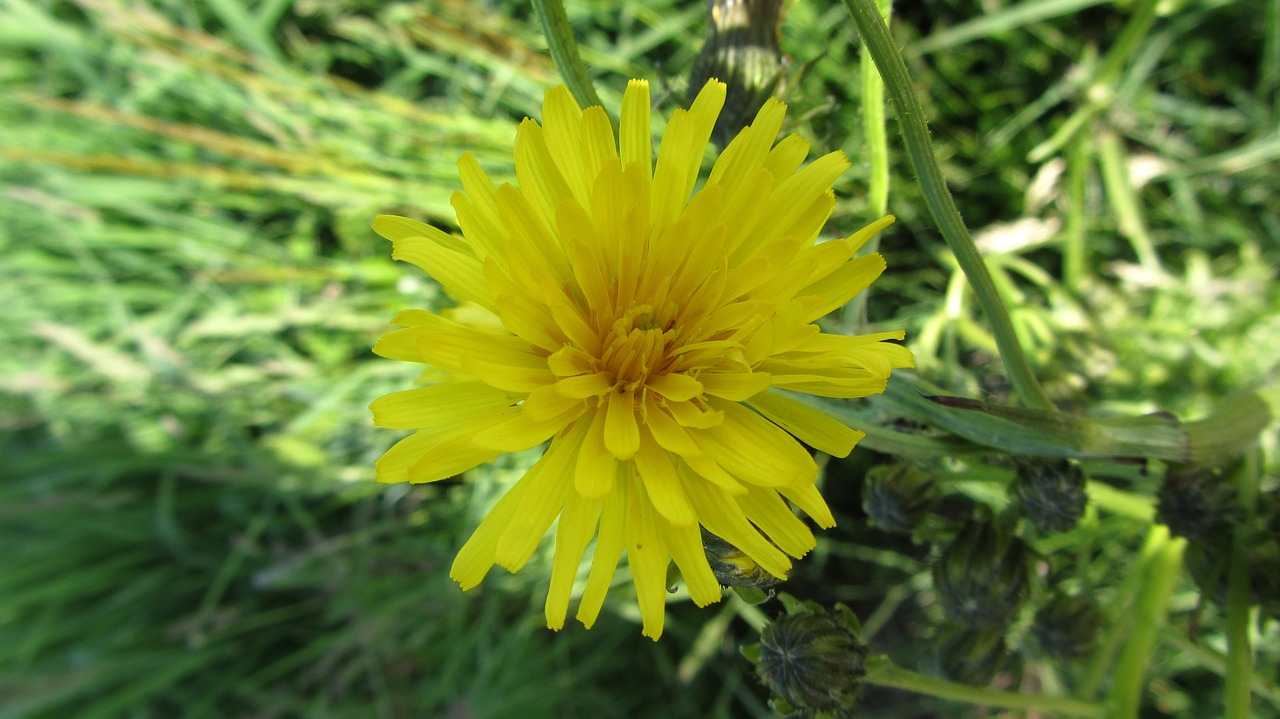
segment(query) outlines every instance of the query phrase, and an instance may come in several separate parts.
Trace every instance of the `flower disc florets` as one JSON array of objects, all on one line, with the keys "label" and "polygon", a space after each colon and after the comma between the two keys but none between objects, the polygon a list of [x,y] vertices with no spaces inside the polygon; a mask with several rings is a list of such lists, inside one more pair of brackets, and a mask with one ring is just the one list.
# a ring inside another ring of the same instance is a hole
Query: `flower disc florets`
[{"label": "flower disc florets", "polygon": [[580,109],[563,86],[546,93],[542,122],[522,121],[514,145],[518,186],[494,186],[469,153],[459,161],[463,191],[452,196],[462,238],[406,218],[380,216],[373,227],[394,243],[393,256],[424,268],[460,305],[440,314],[408,309],[373,349],[382,356],[429,365],[424,386],[382,397],[371,406],[379,426],[415,430],[378,461],[378,480],[428,482],[450,477],[501,455],[551,442],[541,459],[500,500],[459,553],[450,575],[466,589],[478,584],[495,563],[515,572],[529,560],[547,529],[559,519],[546,616],[550,628],[563,626],[579,563],[592,539],[596,542],[577,617],[588,627],[596,620],[620,557],[628,557],[647,636],[661,634],[668,564],[674,560],[699,606],[719,600],[721,591],[702,550],[701,527],[722,538],[778,578],[815,545],[812,533],[787,505],[789,499],[823,527],[835,524],[814,483],[818,468],[798,439],[819,450],[844,457],[862,435],[776,389],[844,399],[882,392],[892,369],[913,363],[898,331],[855,337],[822,334],[815,321],[866,288],[885,267],[879,254],[854,257],[861,244],[893,219],[885,218],[844,239],[816,242],[835,202],[830,186],[849,164],[840,152],[803,165],[809,146],[793,135],[774,145],[786,108],[773,99],[726,148],[696,194],[703,154],[726,92],[723,83],[709,81],[688,111],[676,111],[653,158],[648,84],[632,80],[624,96],[617,140],[602,107]]}]

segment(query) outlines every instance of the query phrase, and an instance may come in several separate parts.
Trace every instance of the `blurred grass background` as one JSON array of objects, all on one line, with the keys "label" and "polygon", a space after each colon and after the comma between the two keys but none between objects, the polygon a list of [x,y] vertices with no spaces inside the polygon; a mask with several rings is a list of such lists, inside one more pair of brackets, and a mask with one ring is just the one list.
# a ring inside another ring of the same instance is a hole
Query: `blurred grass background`
[{"label": "blurred grass background", "polygon": [[[515,119],[537,115],[543,90],[558,81],[528,6],[511,0],[423,2],[0,0],[0,574],[0,717],[480,717],[769,716],[764,697],[735,646],[753,638],[753,610],[732,602],[702,611],[676,598],[661,644],[642,639],[624,576],[600,625],[553,634],[541,627],[546,558],[464,595],[445,575],[454,553],[527,456],[431,486],[380,486],[371,465],[395,437],[369,425],[367,402],[412,381],[413,368],[375,359],[368,349],[397,309],[443,302],[434,283],[395,263],[368,225],[376,212],[412,214],[450,227],[455,158],[469,149],[496,178],[510,178]],[[925,97],[947,177],[1010,302],[1016,326],[1056,400],[1078,411],[1205,413],[1233,389],[1280,381],[1280,0],[1147,2],[934,0],[895,8],[894,29]],[[891,271],[873,290],[870,314],[880,328],[905,327],[924,376],[956,393],[999,398],[1007,393],[986,334],[913,188],[904,157],[891,150],[895,224],[881,243]],[[857,487],[871,453],[860,451],[828,472],[827,487],[841,524],[796,574],[794,594],[850,603],[875,630],[876,647],[911,667],[933,616],[922,549],[864,528]],[[855,165],[839,183],[832,235],[867,222],[855,35],[840,4],[793,2],[788,8],[781,47],[805,73],[789,85],[790,124],[821,152],[844,148]],[[664,113],[679,105],[705,28],[701,1],[571,2],[567,6],[604,100],[614,106],[627,77],[651,78]],[[1149,716],[1212,717],[1220,703],[1220,618],[1184,584],[1148,684]],[[1101,597],[1109,598],[1141,536],[1141,520],[1106,515],[1060,540],[1081,550]],[[865,700],[865,717],[970,716],[972,711],[882,690]],[[1277,626],[1259,630],[1260,716],[1276,716]],[[979,497],[1008,478],[949,464],[938,469]],[[1025,660],[1022,679],[1052,689],[1070,669]],[[1116,481],[1149,496],[1159,481],[1134,469]],[[1275,426],[1264,440],[1265,468],[1276,483]]]}]

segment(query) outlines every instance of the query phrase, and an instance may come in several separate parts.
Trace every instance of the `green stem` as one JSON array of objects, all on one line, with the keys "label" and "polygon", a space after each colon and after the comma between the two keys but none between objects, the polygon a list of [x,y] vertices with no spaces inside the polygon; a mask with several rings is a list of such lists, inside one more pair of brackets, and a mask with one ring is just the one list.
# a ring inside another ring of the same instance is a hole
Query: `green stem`
[{"label": "green stem", "polygon": [[948,681],[923,675],[895,666],[886,657],[871,657],[866,662],[867,674],[864,680],[867,684],[902,689],[934,697],[977,705],[1017,710],[1042,712],[1074,717],[1099,718],[1105,716],[1105,710],[1101,705],[1068,697],[1036,695],[997,691]]},{"label": "green stem", "polygon": [[[862,45],[860,52],[862,107],[866,147],[866,158],[869,166],[868,199],[870,219],[877,219],[888,213],[888,199],[890,183],[885,111],[884,107],[885,93],[884,83],[876,69],[866,45]],[[877,10],[887,24],[892,4],[891,0],[876,0]],[[868,244],[872,252],[879,239],[876,235]]]},{"label": "green stem", "polygon": [[578,103],[583,107],[603,104],[597,95],[587,70],[579,54],[578,47],[561,0],[533,0],[533,6],[540,22],[552,57],[568,88]]},{"label": "green stem", "polygon": [[1012,384],[1025,405],[1050,410],[1054,406],[1036,378],[1014,332],[1009,316],[994,286],[981,256],[951,197],[934,156],[923,109],[914,91],[909,73],[873,0],[843,0],[882,78],[894,106],[909,159],[918,178],[927,205],[944,238],[966,276],[989,323]]},{"label": "green stem", "polygon": [[[861,105],[864,127],[865,155],[868,166],[868,219],[877,219],[887,214],[890,183],[887,140],[885,127],[884,84],[865,46],[860,49]],[[862,292],[854,300],[844,314],[844,328],[848,334],[862,333],[867,325],[866,309],[869,292]],[[876,0],[877,10],[887,23],[891,8],[892,0]],[[868,242],[864,249],[866,253],[878,252],[880,239],[878,234]]]},{"label": "green stem", "polygon": [[1155,524],[1151,530],[1140,568],[1143,584],[1131,617],[1131,627],[1128,641],[1113,671],[1110,698],[1113,719],[1137,719],[1146,670],[1151,659],[1158,632],[1166,617],[1168,601],[1180,575],[1182,555],[1186,540],[1170,538],[1167,527]]},{"label": "green stem", "polygon": [[1251,539],[1249,535],[1256,509],[1257,467],[1257,450],[1247,453],[1244,461],[1240,462],[1234,473],[1239,502],[1246,519],[1235,528],[1229,568],[1226,616],[1228,646],[1224,719],[1247,719],[1252,715],[1250,688],[1253,672],[1253,659],[1249,634],[1250,598],[1248,549]]}]

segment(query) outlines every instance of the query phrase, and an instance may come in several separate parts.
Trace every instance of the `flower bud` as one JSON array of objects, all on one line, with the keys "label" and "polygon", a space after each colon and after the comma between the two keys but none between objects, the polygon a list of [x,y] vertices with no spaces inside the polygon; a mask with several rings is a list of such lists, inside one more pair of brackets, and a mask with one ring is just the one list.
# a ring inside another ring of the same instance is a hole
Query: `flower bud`
[{"label": "flower bud", "polygon": [[868,649],[860,642],[860,626],[851,611],[841,603],[829,611],[814,602],[798,602],[782,594],[788,611],[763,629],[760,644],[745,652],[757,662],[757,675],[776,698],[771,704],[782,714],[798,713],[807,717],[819,712],[831,712],[843,717],[855,704],[865,673],[864,660]]},{"label": "flower bud", "polygon": [[871,525],[888,532],[910,533],[919,527],[929,515],[940,495],[938,488],[929,475],[915,465],[893,464],[877,466],[867,471],[862,492],[862,505]]},{"label": "flower bud", "polygon": [[717,120],[714,130],[715,141],[722,146],[751,121],[768,97],[779,95],[785,82],[785,72],[791,62],[781,53],[779,40],[784,1],[780,0],[709,0],[708,5],[708,32],[706,41],[692,68],[689,89],[694,95],[712,77],[727,83],[727,94],[724,107]]},{"label": "flower bud", "polygon": [[1010,487],[1011,498],[1017,504],[1023,514],[1040,532],[1047,533],[1061,532],[1071,529],[1083,514],[1087,500],[1084,474],[1077,466],[1065,460],[1046,460],[1042,461],[1022,461],[1017,464],[1014,483]]},{"label": "flower bud", "polygon": [[976,686],[987,686],[1002,666],[1008,654],[1004,639],[1003,629],[970,629],[947,624],[939,630],[922,662],[922,668],[924,672],[945,680]]},{"label": "flower bud", "polygon": [[967,628],[1003,628],[1010,622],[1026,595],[1030,582],[1027,548],[1018,537],[992,523],[971,521],[963,527],[932,568],[934,589],[940,604],[952,620]]},{"label": "flower bud", "polygon": [[1095,602],[1085,597],[1073,596],[1056,591],[1047,602],[1037,610],[1031,629],[1031,633],[1041,653],[1051,658],[1067,660],[1079,659],[1093,652],[1097,646],[1099,630],[1104,621],[1101,611]]},{"label": "flower bud", "polygon": [[1225,478],[1212,470],[1192,470],[1170,469],[1157,496],[1156,520],[1168,526],[1173,535],[1187,538],[1191,542],[1217,542],[1223,537],[1230,537],[1234,528],[1242,519],[1236,488]]},{"label": "flower bud", "polygon": [[721,585],[727,587],[766,590],[781,582],[784,578],[775,577],[735,546],[704,529],[702,535],[704,551],[713,573]]},{"label": "flower bud", "polygon": [[[1261,605],[1264,612],[1274,617],[1280,617],[1280,537],[1264,526],[1257,526],[1247,534],[1245,541],[1246,568],[1248,572],[1249,605]],[[1227,603],[1232,541],[1232,534],[1228,533],[1215,541],[1189,542],[1184,557],[1188,571],[1204,597],[1224,608]]]}]

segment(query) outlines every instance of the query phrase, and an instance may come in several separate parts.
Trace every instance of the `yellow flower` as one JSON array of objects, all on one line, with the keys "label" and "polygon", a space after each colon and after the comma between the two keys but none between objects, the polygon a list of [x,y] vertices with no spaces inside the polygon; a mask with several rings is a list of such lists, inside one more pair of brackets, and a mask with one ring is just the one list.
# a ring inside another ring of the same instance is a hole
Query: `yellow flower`
[{"label": "yellow flower", "polygon": [[452,476],[498,456],[551,442],[542,457],[500,500],[459,552],[450,574],[466,590],[478,584],[494,564],[518,572],[557,517],[553,568],[545,609],[548,627],[559,630],[564,624],[579,564],[593,538],[596,545],[576,616],[588,628],[596,621],[621,556],[627,554],[646,635],[657,640],[663,629],[668,564],[674,559],[696,604],[706,606],[723,595],[704,554],[699,525],[735,546],[770,573],[784,578],[792,563],[815,546],[814,536],[783,500],[789,500],[825,528],[835,522],[814,484],[819,469],[798,439],[831,455],[846,456],[862,434],[771,388],[842,399],[883,392],[892,368],[912,365],[900,331],[853,337],[824,334],[814,322],[867,287],[885,268],[881,255],[852,256],[891,216],[838,241],[815,242],[835,203],[831,184],[849,165],[839,151],[802,166],[809,146],[794,134],[774,145],[786,107],[772,98],[722,153],[700,190],[694,192],[707,142],[725,98],[725,84],[709,81],[689,109],[675,112],[653,161],[648,83],[633,79],[624,93],[618,142],[602,107],[579,108],[564,86],[546,92],[542,125],[526,118],[515,137],[516,186],[494,186],[470,153],[458,161],[463,190],[452,195],[462,238],[402,217],[379,216],[373,228],[394,243],[393,257],[422,267],[460,304],[442,314],[407,309],[373,349],[379,356],[426,364],[428,385],[388,395],[370,405],[379,427],[417,430],[391,448],[376,464],[380,482],[431,482]]}]

